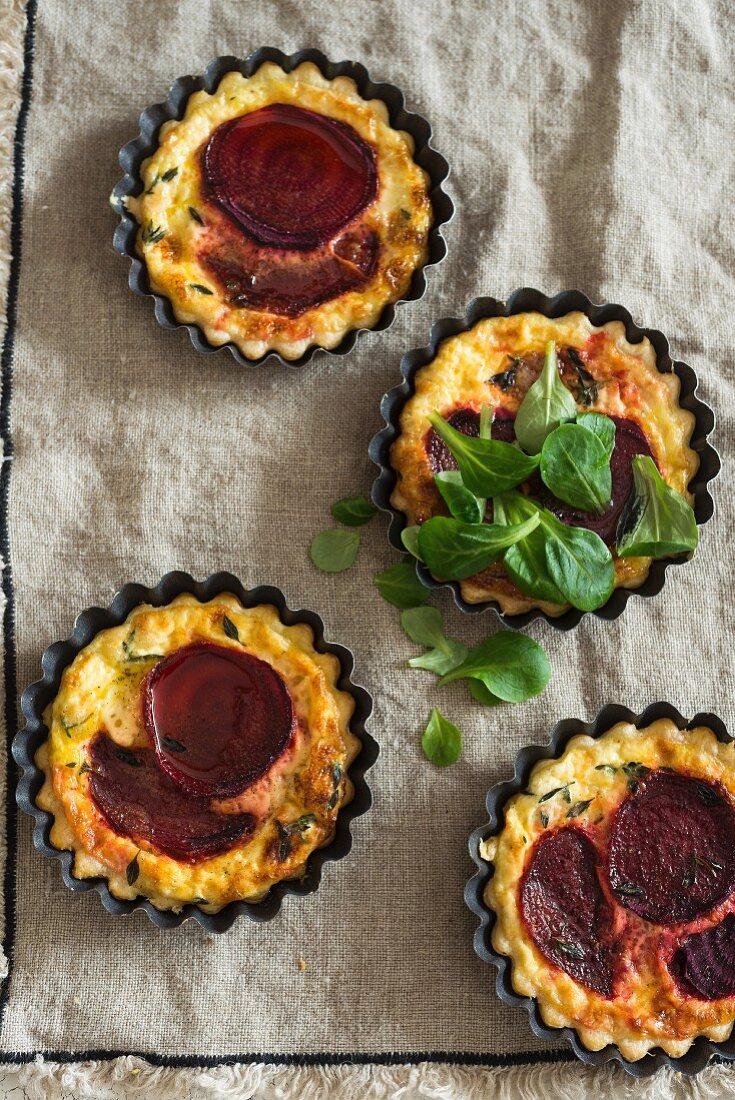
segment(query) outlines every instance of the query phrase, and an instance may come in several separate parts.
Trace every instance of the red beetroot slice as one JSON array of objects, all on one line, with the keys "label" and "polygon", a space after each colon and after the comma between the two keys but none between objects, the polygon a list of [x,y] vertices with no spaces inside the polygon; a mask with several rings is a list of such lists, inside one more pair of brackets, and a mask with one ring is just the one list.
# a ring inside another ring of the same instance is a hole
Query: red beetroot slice
[{"label": "red beetroot slice", "polygon": [[616,944],[611,938],[612,914],[601,887],[598,875],[598,859],[595,847],[582,830],[567,826],[555,833],[546,833],[538,842],[523,877],[521,889],[521,910],[523,919],[535,944],[548,960],[582,984],[605,997],[611,997]]},{"label": "red beetroot slice", "polygon": [[286,104],[272,104],[221,125],[213,132],[204,154],[204,173],[215,201],[256,241],[275,248],[310,250],[329,241],[377,196],[377,174],[374,151],[351,126],[304,108]]},{"label": "red beetroot slice", "polygon": [[360,289],[372,275],[377,265],[379,249],[379,239],[371,229],[348,231],[328,247],[309,253],[278,250],[263,246],[232,230],[216,234],[213,242],[205,242],[200,249],[199,259],[215,280],[224,289],[228,302],[234,306],[268,312],[281,316],[298,317],[307,310],[349,291]]},{"label": "red beetroot slice", "polygon": [[149,749],[124,749],[117,745],[105,732],[97,734],[90,747],[89,789],[94,803],[116,832],[139,841],[144,841],[174,859],[185,862],[194,862],[212,857],[228,850],[241,839],[253,831],[256,819],[250,814],[225,814],[212,811],[209,799],[195,797],[177,787],[159,768],[154,752]]},{"label": "red beetroot slice", "polygon": [[[652,455],[645,435],[637,423],[629,419],[613,416],[616,428],[615,443],[611,459],[612,495],[610,507],[601,515],[575,510],[552,495],[537,472],[528,481],[530,495],[567,525],[583,527],[596,532],[608,545],[614,545],[619,518],[633,490],[632,458],[639,454]],[[456,463],[448,449],[432,428],[427,435],[426,448],[433,472],[456,468]],[[456,409],[447,419],[452,426],[467,435],[475,437],[479,435],[479,413],[469,407]],[[502,410],[498,410],[492,426],[492,438],[508,442],[515,441],[514,418]]]},{"label": "red beetroot slice", "polygon": [[612,829],[608,861],[608,872],[611,888],[622,905],[646,919],[659,924],[673,924],[690,921],[712,909],[729,895],[735,885],[735,813],[722,788],[701,780],[662,770],[652,772],[640,780],[637,792],[625,800],[617,812]]},{"label": "red beetroot slice", "polygon": [[144,714],[147,731],[160,766],[177,786],[192,793],[212,797],[228,797],[238,793],[266,773],[289,743],[294,723],[291,700],[284,683],[272,666],[248,653],[228,647],[198,643],[182,649],[159,662],[148,675],[144,689]]},{"label": "red beetroot slice", "polygon": [[731,913],[718,925],[689,937],[684,941],[674,957],[672,971],[677,981],[685,992],[709,1000],[735,996],[735,917]]}]

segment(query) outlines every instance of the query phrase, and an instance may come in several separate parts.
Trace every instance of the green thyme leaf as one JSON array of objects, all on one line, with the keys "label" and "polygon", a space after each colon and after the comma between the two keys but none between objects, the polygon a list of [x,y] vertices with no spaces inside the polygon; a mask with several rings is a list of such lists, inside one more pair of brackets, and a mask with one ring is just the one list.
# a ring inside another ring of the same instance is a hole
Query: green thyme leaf
[{"label": "green thyme leaf", "polygon": [[204,225],[204,220],[196,209],[192,206],[188,206],[188,211],[192,219],[196,221],[199,225]]},{"label": "green thyme leaf", "polygon": [[504,370],[490,377],[488,381],[501,389],[501,391],[506,392],[515,386],[516,381],[517,369],[525,362],[522,358],[509,355],[510,366]]},{"label": "green thyme leaf", "polygon": [[694,512],[686,499],[663,480],[652,458],[646,455],[637,455],[632,460],[634,492],[620,517],[617,532],[617,553],[619,557],[638,556],[658,557],[681,554],[695,550],[698,544],[698,530]]},{"label": "green thyme leaf", "polygon": [[703,783],[699,783],[696,788],[696,792],[700,800],[706,805],[727,805],[726,799],[722,798],[710,785]]},{"label": "green thyme leaf", "polygon": [[86,760],[82,762],[79,771],[80,776],[87,772],[91,772],[92,770],[90,766]]},{"label": "green thyme leaf", "polygon": [[161,181],[168,182],[175,178],[179,171],[178,167],[174,167],[169,169],[161,175]]},{"label": "green thyme leaf", "polygon": [[422,559],[433,573],[440,577],[455,580],[465,579],[481,571],[496,561],[505,550],[532,532],[540,524],[539,514],[533,514],[519,525],[487,524],[467,524],[453,518],[440,516],[432,517],[419,527],[418,544]]},{"label": "green thyme leaf", "polygon": [[227,615],[223,615],[222,624],[223,631],[228,638],[235,641],[240,642],[239,633],[237,627]]},{"label": "green thyme leaf", "polygon": [[583,960],[585,956],[583,949],[577,944],[570,941],[566,941],[558,937],[552,937],[554,945],[553,950],[562,955],[579,960]]},{"label": "green thyme leaf", "polygon": [[126,879],[129,886],[132,886],[138,879],[140,872],[140,868],[138,858],[140,850],[127,866],[126,871]]},{"label": "green thyme leaf", "polygon": [[547,685],[551,672],[551,666],[544,650],[532,639],[525,635],[509,631],[500,631],[486,639],[471,651],[463,663],[442,677],[440,686],[462,679],[478,679],[494,695],[507,702],[517,702],[524,701],[540,693]]},{"label": "green thyme leaf", "polygon": [[158,653],[140,654],[132,652],[132,647],[135,631],[131,630],[130,634],[122,643],[122,648],[125,662],[140,662],[155,659],[162,659],[163,655]]},{"label": "green thyme leaf", "polygon": [[435,411],[428,418],[435,430],[454,456],[466,488],[480,498],[491,498],[512,488],[528,478],[538,466],[539,457],[530,457],[511,444],[496,440],[470,437],[455,429]]},{"label": "green thyme leaf", "polygon": [[594,799],[595,798],[589,798],[591,799],[581,800],[576,802],[571,806],[566,815],[567,819],[572,819],[577,817],[586,811]]},{"label": "green thyme leaf", "polygon": [[315,536],[311,543],[309,551],[312,563],[319,569],[325,572],[336,573],[344,571],[352,566],[356,558],[360,544],[360,533],[355,530],[341,527],[326,529]]},{"label": "green thyme leaf", "polygon": [[543,828],[547,828],[549,823],[549,817],[547,812],[542,810],[540,813],[540,818],[541,824]]},{"label": "green thyme leaf", "polygon": [[332,505],[331,514],[336,521],[347,526],[360,526],[368,522],[376,513],[377,509],[373,503],[363,495],[343,498]]},{"label": "green thyme leaf", "polygon": [[614,892],[626,896],[645,896],[645,890],[637,884],[626,881],[611,884]]},{"label": "green thyme leaf", "polygon": [[138,758],[134,752],[124,747],[115,747],[114,753],[116,757],[128,766],[137,767],[142,766],[142,761]]},{"label": "green thyme leaf", "polygon": [[340,762],[336,762],[333,767],[332,772],[333,792],[327,804],[327,809],[331,810],[336,806],[339,799],[340,791],[340,786],[343,774],[343,768]]},{"label": "green thyme leaf", "polygon": [[568,784],[554,788],[538,798],[538,802],[541,803],[545,802],[560,793],[566,802],[571,802],[571,798],[569,788],[573,784],[574,780]]},{"label": "green thyme leaf", "polygon": [[600,764],[596,766],[594,770],[604,771],[608,774],[613,775],[617,773],[618,769],[617,767],[610,764]]},{"label": "green thyme leaf", "polygon": [[564,384],[559,371],[555,341],[549,341],[546,346],[544,366],[537,380],[530,386],[519,407],[514,424],[516,437],[523,448],[529,455],[539,455],[548,435],[566,421],[573,420],[577,414],[577,405],[574,397]]},{"label": "green thyme leaf", "polygon": [[194,290],[201,294],[208,295],[212,295],[213,291],[205,285],[198,283],[189,283],[190,287]]},{"label": "green thyme leaf", "polygon": [[185,745],[181,742],[171,737],[161,736],[160,741],[163,748],[170,752],[177,753],[185,753],[187,750]]},{"label": "green thyme leaf", "polygon": [[648,767],[637,762],[631,762],[623,766],[623,770],[629,778],[638,780],[644,778],[649,774],[650,770]]},{"label": "green thyme leaf", "polygon": [[427,602],[429,595],[429,591],[422,583],[416,574],[415,563],[409,559],[390,567],[374,576],[374,582],[383,598],[389,603],[398,608],[403,609],[414,607]]},{"label": "green thyme leaf", "polygon": [[461,733],[458,728],[444,717],[437,708],[432,708],[430,718],[422,737],[422,748],[425,755],[430,761],[439,767],[445,767],[453,764],[460,758],[462,747]]},{"label": "green thyme leaf", "polygon": [[150,220],[142,232],[142,242],[148,244],[156,244],[166,236],[166,232],[161,226],[155,225]]}]

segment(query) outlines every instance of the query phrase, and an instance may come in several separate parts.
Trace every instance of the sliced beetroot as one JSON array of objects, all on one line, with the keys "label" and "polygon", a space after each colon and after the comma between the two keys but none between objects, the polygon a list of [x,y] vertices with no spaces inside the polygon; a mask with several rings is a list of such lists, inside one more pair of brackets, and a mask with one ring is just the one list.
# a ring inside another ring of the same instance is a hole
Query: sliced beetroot
[{"label": "sliced beetroot", "polygon": [[[610,506],[602,516],[576,510],[554,497],[542,481],[539,473],[535,473],[527,483],[529,494],[567,525],[581,527],[594,531],[609,545],[614,545],[619,518],[633,490],[632,458],[639,454],[652,455],[646,436],[635,421],[619,417],[611,417],[615,424],[615,443],[611,459],[612,495]],[[456,468],[456,463],[449,450],[432,428],[427,434],[425,446],[433,472]],[[470,407],[459,407],[447,417],[450,424],[464,434],[475,437],[479,435],[479,413]],[[492,427],[492,438],[508,442],[515,441],[514,418],[502,409],[498,409]]]},{"label": "sliced beetroot", "polygon": [[561,502],[550,493],[537,473],[531,480],[531,493],[542,505],[550,510],[564,523],[571,526],[584,527],[595,532],[609,545],[614,544],[619,520],[624,507],[633,489],[632,459],[637,455],[652,455],[647,439],[640,427],[635,421],[619,417],[611,417],[616,426],[614,447],[611,459],[612,491],[611,504],[602,515],[576,510]]},{"label": "sliced beetroot", "polygon": [[379,256],[379,242],[376,234],[368,229],[349,231],[324,248],[310,252],[283,251],[264,246],[224,225],[219,225],[216,233],[203,237],[197,256],[231,305],[296,318],[309,309],[349,291],[360,289],[374,273]]},{"label": "sliced beetroot", "polygon": [[294,719],[290,696],[280,676],[271,665],[241,650],[199,642],[178,651],[155,665],[144,684],[144,714],[147,731],[160,765],[174,783],[185,791],[210,797],[229,797],[239,792],[266,773],[291,740]]},{"label": "sliced beetroot", "polygon": [[115,831],[139,842],[144,841],[174,859],[185,862],[194,862],[212,857],[226,851],[253,831],[256,820],[252,814],[224,814],[211,810],[209,799],[194,796],[176,786],[160,768],[153,751],[149,749],[122,749],[104,731],[96,736],[90,747],[89,789],[94,803]]},{"label": "sliced beetroot", "polygon": [[327,242],[359,214],[377,195],[377,169],[374,149],[347,124],[303,108],[286,104],[272,104],[220,125],[211,136],[204,153],[204,175],[213,200],[255,241],[273,248],[311,250]]},{"label": "sliced beetroot", "polygon": [[723,921],[711,928],[691,936],[684,940],[674,957],[671,969],[678,983],[686,993],[708,1000],[735,996],[735,916],[729,914]]},{"label": "sliced beetroot", "polygon": [[[449,449],[432,427],[426,435],[425,447],[433,472],[457,469],[457,464]],[[480,413],[471,407],[458,407],[446,418],[450,425],[467,436],[479,437]],[[491,438],[511,443],[515,438],[513,425],[515,419],[502,409],[497,409],[491,427]]]},{"label": "sliced beetroot", "polygon": [[605,997],[611,997],[616,944],[612,936],[612,913],[599,882],[597,849],[579,828],[566,827],[554,833],[545,833],[536,845],[524,874],[521,887],[521,910],[523,919],[535,944],[548,960],[582,984]]},{"label": "sliced beetroot", "polygon": [[623,802],[616,814],[612,828],[608,862],[608,872],[611,889],[622,905],[646,919],[659,924],[673,924],[690,921],[708,912],[730,895],[735,885],[735,812],[723,788],[685,775],[659,770],[637,779],[637,791]]}]

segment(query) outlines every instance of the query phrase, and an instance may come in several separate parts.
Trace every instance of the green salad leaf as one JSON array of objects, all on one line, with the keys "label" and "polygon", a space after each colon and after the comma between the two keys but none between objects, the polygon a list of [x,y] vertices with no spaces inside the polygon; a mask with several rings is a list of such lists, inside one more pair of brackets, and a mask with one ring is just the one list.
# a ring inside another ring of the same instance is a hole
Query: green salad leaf
[{"label": "green salad leaf", "polygon": [[415,607],[426,602],[430,592],[422,583],[416,574],[415,561],[407,559],[382,571],[374,576],[374,582],[383,598],[389,603],[400,609]]},{"label": "green salad leaf", "polygon": [[528,478],[538,466],[539,457],[526,455],[514,445],[497,440],[467,436],[454,428],[435,411],[428,418],[436,432],[449,449],[457,462],[465,487],[477,497],[488,498],[509,490]]},{"label": "green salad leaf", "polygon": [[446,470],[436,474],[434,479],[437,487],[449,509],[451,516],[468,524],[480,524],[483,520],[486,504],[485,500],[474,495],[464,484],[460,470]]},{"label": "green salad leaf", "polygon": [[[546,562],[544,530],[539,525],[535,530],[506,550],[503,561],[510,577],[522,593],[538,599],[557,604],[565,604],[565,598],[550,576]],[[494,519],[497,524],[519,524],[538,512],[538,507],[533,501],[519,493],[509,493],[498,497],[493,501]]]},{"label": "green salad leaf", "polygon": [[462,741],[461,734],[458,728],[444,717],[437,708],[432,708],[430,718],[422,737],[422,747],[425,755],[431,762],[440,767],[445,767],[453,764],[460,758],[462,747]]},{"label": "green salad leaf", "polygon": [[599,413],[582,413],[577,416],[576,423],[594,433],[601,440],[609,457],[611,459],[615,444],[616,430],[614,421],[609,416]]},{"label": "green salad leaf", "polygon": [[610,503],[612,491],[612,478],[610,464],[610,455],[604,442],[596,432],[579,423],[564,423],[546,437],[541,451],[540,470],[542,479],[556,498],[584,511],[601,514]]},{"label": "green salad leaf", "polygon": [[[565,385],[559,373],[555,341],[549,341],[546,346],[545,362],[541,373],[536,381],[530,386],[521,403],[515,419],[515,434],[521,446],[530,455],[538,455],[547,436],[563,422],[573,420],[577,414],[576,400],[571,392]],[[499,489],[495,492],[502,492],[506,489]]]},{"label": "green salad leaf", "polygon": [[634,494],[620,519],[617,536],[617,553],[619,557],[636,556],[658,557],[694,551],[698,544],[698,530],[694,511],[684,497],[665,483],[651,457],[639,455],[632,459]]},{"label": "green salad leaf", "polygon": [[329,528],[316,535],[311,543],[309,552],[313,564],[322,571],[334,573],[341,572],[347,569],[354,563],[360,544],[360,532],[344,528]]},{"label": "green salad leaf", "polygon": [[405,527],[401,533],[401,541],[405,549],[416,559],[421,560],[418,544],[419,525]]},{"label": "green salad leaf", "polygon": [[471,696],[479,703],[484,706],[496,706],[504,702],[499,697],[495,695],[487,688],[483,682],[477,679],[468,679],[468,688]]},{"label": "green salad leaf", "polygon": [[362,494],[350,497],[343,498],[332,505],[331,514],[335,520],[347,526],[360,526],[368,522],[376,513],[377,509],[373,503]]},{"label": "green salad leaf", "polygon": [[535,515],[530,515],[517,525],[487,524],[466,524],[449,517],[432,517],[420,526],[418,537],[418,546],[421,558],[433,573],[445,579],[462,580],[475,574],[494,562],[506,548],[523,538],[537,527],[540,521]]},{"label": "green salad leaf", "polygon": [[477,679],[494,696],[506,702],[520,702],[535,696],[545,688],[550,678],[551,670],[548,658],[541,646],[528,636],[508,631],[502,631],[489,637],[472,650],[464,662],[441,678],[440,686],[462,679]]},{"label": "green salad leaf", "polygon": [[614,564],[609,549],[596,533],[584,528],[567,526],[549,511],[518,493],[504,495],[493,503],[497,522],[515,522],[536,512],[539,516],[539,525],[535,531],[506,551],[504,562],[511,577],[525,595],[557,603],[570,603],[582,611],[595,610],[607,601],[614,587]]},{"label": "green salad leaf", "polygon": [[468,653],[468,648],[461,642],[445,637],[441,614],[436,607],[429,606],[420,606],[403,611],[401,619],[404,630],[413,641],[428,648],[425,653],[409,660],[409,667],[429,671],[441,676],[464,661]]}]

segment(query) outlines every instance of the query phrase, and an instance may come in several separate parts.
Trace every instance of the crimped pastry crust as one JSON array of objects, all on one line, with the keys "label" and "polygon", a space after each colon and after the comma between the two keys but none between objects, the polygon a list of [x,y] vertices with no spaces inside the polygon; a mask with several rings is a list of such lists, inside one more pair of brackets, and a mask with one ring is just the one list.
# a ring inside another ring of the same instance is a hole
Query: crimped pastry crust
[{"label": "crimped pastry crust", "polygon": [[[667,967],[682,938],[718,923],[735,909],[735,894],[704,916],[683,925],[655,925],[616,905],[615,922],[628,922],[624,932],[623,962],[611,1000],[585,987],[547,960],[533,941],[522,918],[519,897],[521,879],[535,841],[546,832],[572,824],[565,819],[569,804],[556,797],[539,804],[539,795],[572,782],[573,799],[594,799],[588,811],[573,822],[604,848],[612,816],[626,795],[626,777],[620,766],[634,760],[652,769],[669,768],[690,776],[723,784],[735,803],[735,744],[720,742],[708,727],[681,730],[669,719],[659,719],[643,730],[623,721],[597,739],[583,735],[572,738],[561,758],[541,761],[532,770],[527,791],[513,796],[505,806],[503,831],[481,844],[481,855],[494,864],[494,874],[486,886],[484,898],[497,917],[491,938],[494,949],[512,959],[512,985],[519,994],[537,999],[542,1018],[549,1027],[574,1027],[585,1047],[596,1051],[613,1042],[627,1060],[637,1060],[657,1046],[673,1057],[681,1057],[700,1034],[719,1042],[729,1037],[735,1017],[735,996],[709,1001],[681,993]],[[602,763],[618,767],[616,774],[594,769]],[[541,810],[549,817],[547,826],[542,825]]]},{"label": "crimped pastry crust", "polygon": [[[37,804],[54,815],[50,842],[57,848],[75,851],[73,873],[77,878],[107,877],[112,895],[126,900],[145,894],[159,909],[176,909],[199,898],[205,912],[215,912],[232,900],[260,901],[276,882],[303,874],[310,853],[331,841],[340,807],[350,800],[354,790],[346,772],[361,745],[348,726],[355,706],[352,696],[336,688],[341,669],[335,655],[316,652],[311,628],[305,624],[283,625],[275,608],[267,605],[246,609],[234,595],[224,594],[203,605],[187,593],[161,608],[142,605],[133,610],[121,626],[101,631],[64,671],[57,696],[43,714],[50,735],[36,753],[36,762],[46,775]],[[253,812],[259,819],[254,833],[222,854],[192,863],[179,861],[112,829],[89,795],[89,772],[81,770],[95,735],[103,729],[121,748],[148,747],[141,706],[141,684],[156,662],[141,660],[138,655],[152,653],[166,656],[196,641],[242,649],[275,667],[291,696],[296,723],[290,746],[263,777],[236,797],[212,801],[223,812]],[[302,834],[295,832],[287,856],[283,858],[277,822],[287,826],[307,813],[315,818]],[[126,869],[138,852],[139,877],[132,887],[127,881]],[[228,637],[223,628],[224,615],[236,626],[240,642]]]},{"label": "crimped pastry crust", "polygon": [[[646,435],[664,480],[691,502],[687,488],[699,465],[699,458],[689,445],[696,418],[678,405],[680,383],[676,374],[657,371],[655,350],[646,337],[638,344],[629,343],[620,320],[596,328],[581,311],[552,320],[536,312],[480,320],[473,328],[441,343],[436,358],[416,373],[414,394],[407,401],[400,416],[400,434],[392,446],[390,460],[398,478],[390,503],[405,513],[409,524],[420,524],[435,514],[448,514],[437,488],[425,447],[429,415],[434,409],[447,417],[458,405],[479,409],[486,404],[515,414],[527,389],[538,375],[546,342],[552,338],[560,349],[571,347],[585,354],[585,366],[599,383],[598,400],[581,409],[634,419]],[[496,600],[504,613],[516,615],[537,607],[556,617],[568,608],[524,596],[510,580],[501,562],[459,583],[463,597],[469,604]],[[637,588],[646,580],[651,558],[615,558],[615,587]],[[535,357],[538,367],[524,370],[520,384],[508,393],[490,379],[507,368],[510,356]]]},{"label": "crimped pastry crust", "polygon": [[[313,344],[333,349],[351,329],[374,327],[386,305],[404,296],[414,271],[426,261],[432,216],[428,176],[413,160],[414,142],[408,133],[391,129],[387,107],[381,100],[364,101],[351,77],[339,77],[329,81],[312,62],[305,62],[289,73],[267,61],[248,79],[238,72],[226,73],[214,93],[198,91],[190,97],[182,121],[171,120],[162,125],[158,150],[142,166],[143,193],[126,201],[126,206],[140,224],[136,245],[145,261],[153,290],[169,298],[178,321],[197,324],[213,345],[233,342],[246,357],[255,360],[273,349],[287,359],[297,359]],[[197,244],[209,230],[190,215],[190,208],[203,213],[202,181],[198,154],[216,128],[224,122],[273,103],[293,104],[348,124],[375,149],[379,184],[377,197],[359,219],[377,234],[380,244],[376,271],[361,288],[345,292],[293,318],[229,304],[197,257]],[[164,233],[160,240],[145,243],[143,230],[150,225]],[[211,293],[200,294],[192,285],[204,285]],[[161,178],[176,167],[176,175],[170,179]]]}]

